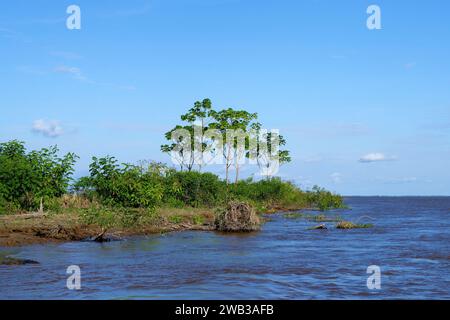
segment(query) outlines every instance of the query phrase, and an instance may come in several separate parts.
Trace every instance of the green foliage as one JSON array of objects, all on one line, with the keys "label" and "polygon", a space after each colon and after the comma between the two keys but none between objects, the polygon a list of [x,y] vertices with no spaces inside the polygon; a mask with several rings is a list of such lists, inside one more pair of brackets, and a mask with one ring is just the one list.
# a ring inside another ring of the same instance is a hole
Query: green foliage
[{"label": "green foliage", "polygon": [[[222,148],[225,161],[226,183],[229,183],[229,170],[232,165],[234,165],[235,171],[235,182],[237,182],[239,177],[240,162],[242,158],[248,156],[250,144],[250,139],[248,135],[252,121],[257,119],[257,113],[253,113],[243,110],[235,110],[230,108],[219,111],[211,110],[209,115],[215,120],[210,125],[211,128],[216,130],[222,135]],[[243,146],[239,147],[239,142],[242,138],[240,135],[244,136]],[[230,136],[230,132],[234,131],[237,135]]]},{"label": "green foliage", "polygon": [[172,215],[174,216],[169,216],[168,220],[170,220],[168,221],[175,224],[179,224],[183,221],[183,217],[179,215]]},{"label": "green foliage", "polygon": [[224,193],[225,184],[215,174],[190,171],[178,172],[163,165],[152,163],[146,166],[142,165],[138,166],[126,164],[120,166],[115,158],[111,157],[99,158],[94,157],[90,169],[90,177],[81,178],[72,189],[82,193],[90,193],[94,197],[98,197],[104,205],[128,208],[154,208],[158,206],[181,207],[189,206],[194,207],[211,207],[220,203]]},{"label": "green foliage", "polygon": [[[56,146],[27,153],[23,142],[16,140],[0,144],[0,214],[23,210],[36,210],[42,201],[46,210],[57,213],[67,209],[88,209],[84,214],[84,219],[92,224],[95,220],[98,224],[105,226],[117,224],[131,226],[153,218],[158,206],[175,207],[217,207],[234,200],[242,201],[250,203],[261,212],[273,210],[310,207],[324,210],[343,207],[342,197],[315,186],[312,191],[304,192],[293,184],[277,178],[272,178],[258,181],[242,180],[230,185],[214,174],[195,171],[176,171],[161,163],[144,162],[137,165],[121,164],[113,157],[93,158],[90,168],[90,176],[81,178],[71,186],[72,196],[66,195],[77,156],[71,152],[62,157],[58,156],[59,151]],[[239,113],[231,118],[226,115],[218,116],[208,106],[208,100],[201,105],[197,105],[187,114],[182,116],[186,121],[199,120],[213,112],[215,118],[224,122],[235,119],[228,124],[236,128],[247,126],[256,115],[227,109],[226,114]],[[202,217],[193,217],[193,223],[202,224]]]},{"label": "green foliage", "polygon": [[[164,134],[168,144],[161,145],[161,152],[171,154],[173,160],[179,163],[181,170],[192,171],[196,164],[201,171],[205,153],[210,153],[214,156],[223,156],[225,160],[225,171],[226,175],[225,182],[229,182],[230,169],[235,168],[235,182],[239,181],[239,174],[242,160],[246,157],[256,159],[259,166],[269,172],[272,164],[275,160],[282,164],[292,161],[288,150],[272,150],[273,146],[281,147],[286,145],[286,139],[277,133],[263,133],[262,125],[257,122],[258,114],[249,112],[245,110],[236,110],[232,108],[228,108],[217,111],[213,109],[211,100],[205,98],[202,102],[197,101],[191,109],[180,117],[183,122]],[[222,155],[216,155],[219,151]]]},{"label": "green foliage", "polygon": [[[161,145],[161,151],[165,153],[171,153],[175,152],[177,154],[176,158],[179,163],[181,170],[187,169],[189,172],[193,169],[195,164],[197,163],[200,171],[202,167],[202,159],[195,159],[194,147],[203,152],[207,149],[208,145],[204,140],[203,135],[209,129],[210,116],[212,108],[212,104],[210,99],[203,99],[205,100],[195,102],[193,107],[185,114],[181,115],[180,119],[188,125],[178,125],[166,133],[165,134],[165,138],[170,142],[167,144]],[[177,137],[174,137],[173,132],[182,130],[190,135],[190,141],[186,142],[186,137],[181,136]],[[196,132],[202,133],[200,137],[195,135]]]},{"label": "green foliage", "polygon": [[55,146],[27,153],[23,142],[14,140],[0,144],[0,196],[3,202],[8,202],[21,209],[28,210],[37,209],[42,198],[44,206],[49,199],[62,196],[67,190],[69,184],[73,173],[73,169],[77,156],[71,152],[62,157],[58,157],[59,149]]},{"label": "green foliage", "polygon": [[222,201],[225,189],[225,185],[219,178],[219,177],[211,173],[203,173],[195,171],[173,172],[167,177],[167,185],[171,187],[166,194],[166,199],[175,199],[176,201],[180,201],[186,205],[194,207],[213,207]]},{"label": "green foliage", "polygon": [[106,229],[110,229],[116,227],[125,227],[127,228],[134,227],[148,223],[154,223],[158,221],[159,217],[154,210],[146,209],[141,209],[123,208],[100,206],[102,207],[91,207],[82,211],[81,217],[83,222],[87,224],[96,225]]},{"label": "green foliage", "polygon": [[[271,164],[274,160],[278,161],[280,165],[291,162],[290,151],[280,149],[285,146],[287,142],[285,138],[278,133],[274,132],[262,132],[262,126],[260,122],[255,122],[250,125],[251,130],[254,132],[254,137],[252,138],[256,140],[256,150],[247,154],[247,158],[256,159],[258,165],[261,171],[269,171]],[[277,145],[277,151],[272,148]]]},{"label": "green foliage", "polygon": [[307,199],[302,191],[290,182],[283,181],[279,178],[270,178],[254,182],[251,180],[240,181],[230,187],[231,195],[237,199],[242,200],[247,200],[259,203],[263,203],[267,206],[271,207],[278,206],[282,207],[295,206],[298,208],[307,206]]},{"label": "green foliage", "polygon": [[372,228],[373,226],[373,224],[357,224],[347,221],[340,221],[336,226],[337,229],[361,229]]},{"label": "green foliage", "polygon": [[335,208],[343,208],[344,206],[343,199],[340,195],[334,194],[324,189],[314,185],[313,190],[308,192],[308,202],[314,207],[319,209],[323,211],[329,210]]},{"label": "green foliage", "polygon": [[298,213],[294,212],[296,213],[289,213],[284,215],[285,218],[290,219],[300,219],[304,217],[305,215],[302,213]]},{"label": "green foliage", "polygon": [[114,157],[94,158],[90,166],[90,179],[85,178],[78,183],[77,187],[90,187],[89,183],[105,204],[131,208],[145,208],[154,209],[162,199],[164,192],[164,186],[161,181],[161,177],[160,172],[156,172],[153,167],[147,167],[124,164],[120,167]]},{"label": "green foliage", "polygon": [[292,183],[284,181],[279,178],[273,178],[256,181],[250,179],[238,181],[236,184],[228,185],[216,175],[209,173],[203,173],[196,171],[176,171],[161,164],[152,163],[147,166],[124,165],[120,166],[115,158],[107,157],[98,159],[94,158],[91,167],[91,176],[80,180],[75,184],[74,189],[84,193],[88,192],[93,193],[92,197],[100,199],[103,205],[127,208],[146,208],[153,209],[158,206],[175,207],[215,207],[220,206],[232,200],[245,201],[250,203],[260,212],[265,212],[273,210],[294,209],[310,207],[325,210],[342,206],[342,198],[322,189],[316,188],[310,192],[304,192]]},{"label": "green foliage", "polygon": [[201,215],[197,214],[192,217],[192,222],[196,225],[203,225],[205,221],[205,218]]},{"label": "green foliage", "polygon": [[112,227],[116,225],[118,220],[117,217],[118,215],[114,213],[111,209],[105,208],[100,208],[92,207],[87,209],[82,212],[81,217],[84,223],[92,225],[97,225],[103,228],[107,229]]},{"label": "green foliage", "polygon": [[323,214],[319,214],[321,215],[306,215],[305,218],[310,221],[317,222],[338,222],[342,220],[343,219],[337,216],[331,217],[333,216],[327,216]]}]

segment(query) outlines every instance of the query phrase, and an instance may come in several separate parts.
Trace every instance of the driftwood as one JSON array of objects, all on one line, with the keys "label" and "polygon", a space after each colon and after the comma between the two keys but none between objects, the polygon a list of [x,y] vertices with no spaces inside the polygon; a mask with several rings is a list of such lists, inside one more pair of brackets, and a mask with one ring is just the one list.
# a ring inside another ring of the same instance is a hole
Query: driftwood
[{"label": "driftwood", "polygon": [[320,225],[310,228],[310,230],[324,230],[328,228],[323,224],[320,224]]},{"label": "driftwood", "polygon": [[33,264],[31,265],[39,264],[39,262],[33,260],[25,259],[21,259],[9,257],[1,257],[0,255],[0,265],[16,266],[19,265],[26,265]]},{"label": "driftwood", "polygon": [[108,229],[104,228],[101,233],[93,238],[93,241],[96,242],[105,242],[109,241],[109,239],[105,237],[105,235],[107,231],[107,230]]},{"label": "driftwood", "polygon": [[38,212],[34,212],[32,213],[22,214],[18,216],[18,217],[22,218],[26,220],[36,218],[42,218],[46,216],[46,214],[44,213]]}]

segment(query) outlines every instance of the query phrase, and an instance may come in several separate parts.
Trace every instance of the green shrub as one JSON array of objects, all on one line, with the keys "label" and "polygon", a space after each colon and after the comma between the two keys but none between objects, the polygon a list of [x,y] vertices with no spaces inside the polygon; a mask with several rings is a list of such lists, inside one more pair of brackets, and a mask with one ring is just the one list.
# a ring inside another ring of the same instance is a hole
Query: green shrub
[{"label": "green shrub", "polygon": [[234,199],[251,202],[257,207],[259,212],[259,206],[263,209],[269,207],[280,207],[287,208],[291,207],[300,208],[308,206],[306,194],[290,182],[283,181],[279,178],[272,178],[255,182],[250,179],[238,182],[238,183],[230,187],[230,191]]},{"label": "green shrub", "polygon": [[89,225],[97,225],[103,228],[107,229],[112,227],[117,224],[118,219],[116,214],[112,210],[105,208],[100,208],[92,207],[87,209],[82,212],[81,217],[83,222]]},{"label": "green shrub", "polygon": [[342,218],[341,218],[337,216],[327,216],[323,214],[319,214],[321,215],[306,215],[305,218],[310,221],[319,222],[337,222],[342,221]]},{"label": "green shrub", "polygon": [[112,157],[107,157],[98,159],[94,157],[90,169],[91,176],[78,183],[77,187],[81,186],[85,188],[91,186],[106,205],[111,205],[130,208],[146,208],[153,209],[161,202],[164,192],[164,185],[160,182],[161,175],[139,165],[138,166],[126,164],[119,166],[116,159]]},{"label": "green shrub", "polygon": [[7,212],[7,207],[8,203],[7,205],[6,199],[5,201],[4,199],[0,197],[0,215],[6,214]]},{"label": "green shrub", "polygon": [[4,143],[0,143],[0,181],[2,197],[5,201],[19,206],[19,208],[26,210],[32,210],[39,207],[40,201],[62,196],[66,192],[71,179],[74,164],[77,158],[76,154],[70,153],[61,158],[57,156],[59,149],[55,146],[27,153],[23,142],[15,140]]},{"label": "green shrub", "polygon": [[168,220],[172,223],[177,224],[181,223],[183,221],[183,217],[179,215],[172,215],[174,216],[169,216]]},{"label": "green shrub", "polygon": [[302,213],[287,213],[289,214],[285,214],[284,217],[290,219],[297,219],[304,218],[305,215]]},{"label": "green shrub", "polygon": [[[194,207],[212,207],[218,205],[223,199],[225,191],[225,183],[219,179],[219,177],[211,173],[203,173],[195,171],[185,171],[183,172],[172,172],[167,178],[166,186],[171,186],[171,187],[166,193],[166,200],[174,201],[175,200],[180,201],[186,205]],[[177,187],[174,193],[172,185]]]},{"label": "green shrub", "polygon": [[371,228],[374,226],[371,224],[357,224],[347,221],[340,221],[336,226],[337,229],[357,229],[361,228],[365,229],[366,228]]},{"label": "green shrub", "polygon": [[205,220],[203,216],[197,214],[192,217],[193,223],[193,224],[198,225],[203,225]]},{"label": "green shrub", "polygon": [[334,194],[324,189],[317,186],[314,186],[312,190],[307,193],[308,201],[312,207],[318,208],[323,211],[328,210],[335,208],[343,208],[344,206],[343,199],[340,195]]}]

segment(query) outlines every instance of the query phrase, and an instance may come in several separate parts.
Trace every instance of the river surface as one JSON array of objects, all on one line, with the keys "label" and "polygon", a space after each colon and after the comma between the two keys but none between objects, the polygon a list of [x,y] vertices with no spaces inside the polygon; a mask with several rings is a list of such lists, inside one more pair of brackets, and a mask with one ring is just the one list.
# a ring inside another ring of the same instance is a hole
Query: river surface
[{"label": "river surface", "polygon": [[[327,212],[329,216],[338,215],[353,222],[373,223],[374,227],[370,229],[339,230],[334,228],[334,222],[326,223],[328,230],[307,230],[317,224],[303,219],[288,218],[282,214],[270,215],[270,219],[260,232],[249,234],[227,234],[193,231],[141,237],[101,244],[86,242],[26,246],[19,248],[0,248],[0,253],[7,253],[15,257],[39,261],[40,265],[0,266],[0,299],[450,299],[450,197],[347,197],[346,204],[351,208]],[[69,276],[66,272],[69,265],[79,265],[81,272],[81,290],[69,290],[65,284]],[[367,268],[373,265],[380,266],[381,289],[370,290],[367,285]]]}]

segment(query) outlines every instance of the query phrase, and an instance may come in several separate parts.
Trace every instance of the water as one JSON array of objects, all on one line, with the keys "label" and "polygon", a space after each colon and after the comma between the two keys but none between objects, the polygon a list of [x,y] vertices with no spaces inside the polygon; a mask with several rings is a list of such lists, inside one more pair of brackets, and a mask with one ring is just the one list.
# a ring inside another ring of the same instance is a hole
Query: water
[{"label": "water", "polygon": [[[450,198],[428,197],[394,198],[376,197],[350,197],[345,200],[352,210],[338,210],[327,214],[337,214],[352,221],[376,224],[373,229],[336,230],[306,230],[316,224],[300,219],[289,219],[280,214],[272,215],[260,233],[227,235],[210,232],[181,232],[159,236],[137,237],[125,241],[100,244],[84,242],[29,246],[21,248],[4,248],[0,251],[11,253],[16,257],[37,260],[41,265],[13,266],[0,266],[0,299],[291,299],[450,299]],[[73,291],[66,289],[66,270],[69,265],[80,265],[82,291]],[[381,269],[381,290],[368,290],[366,268],[371,265],[378,265]]]}]

